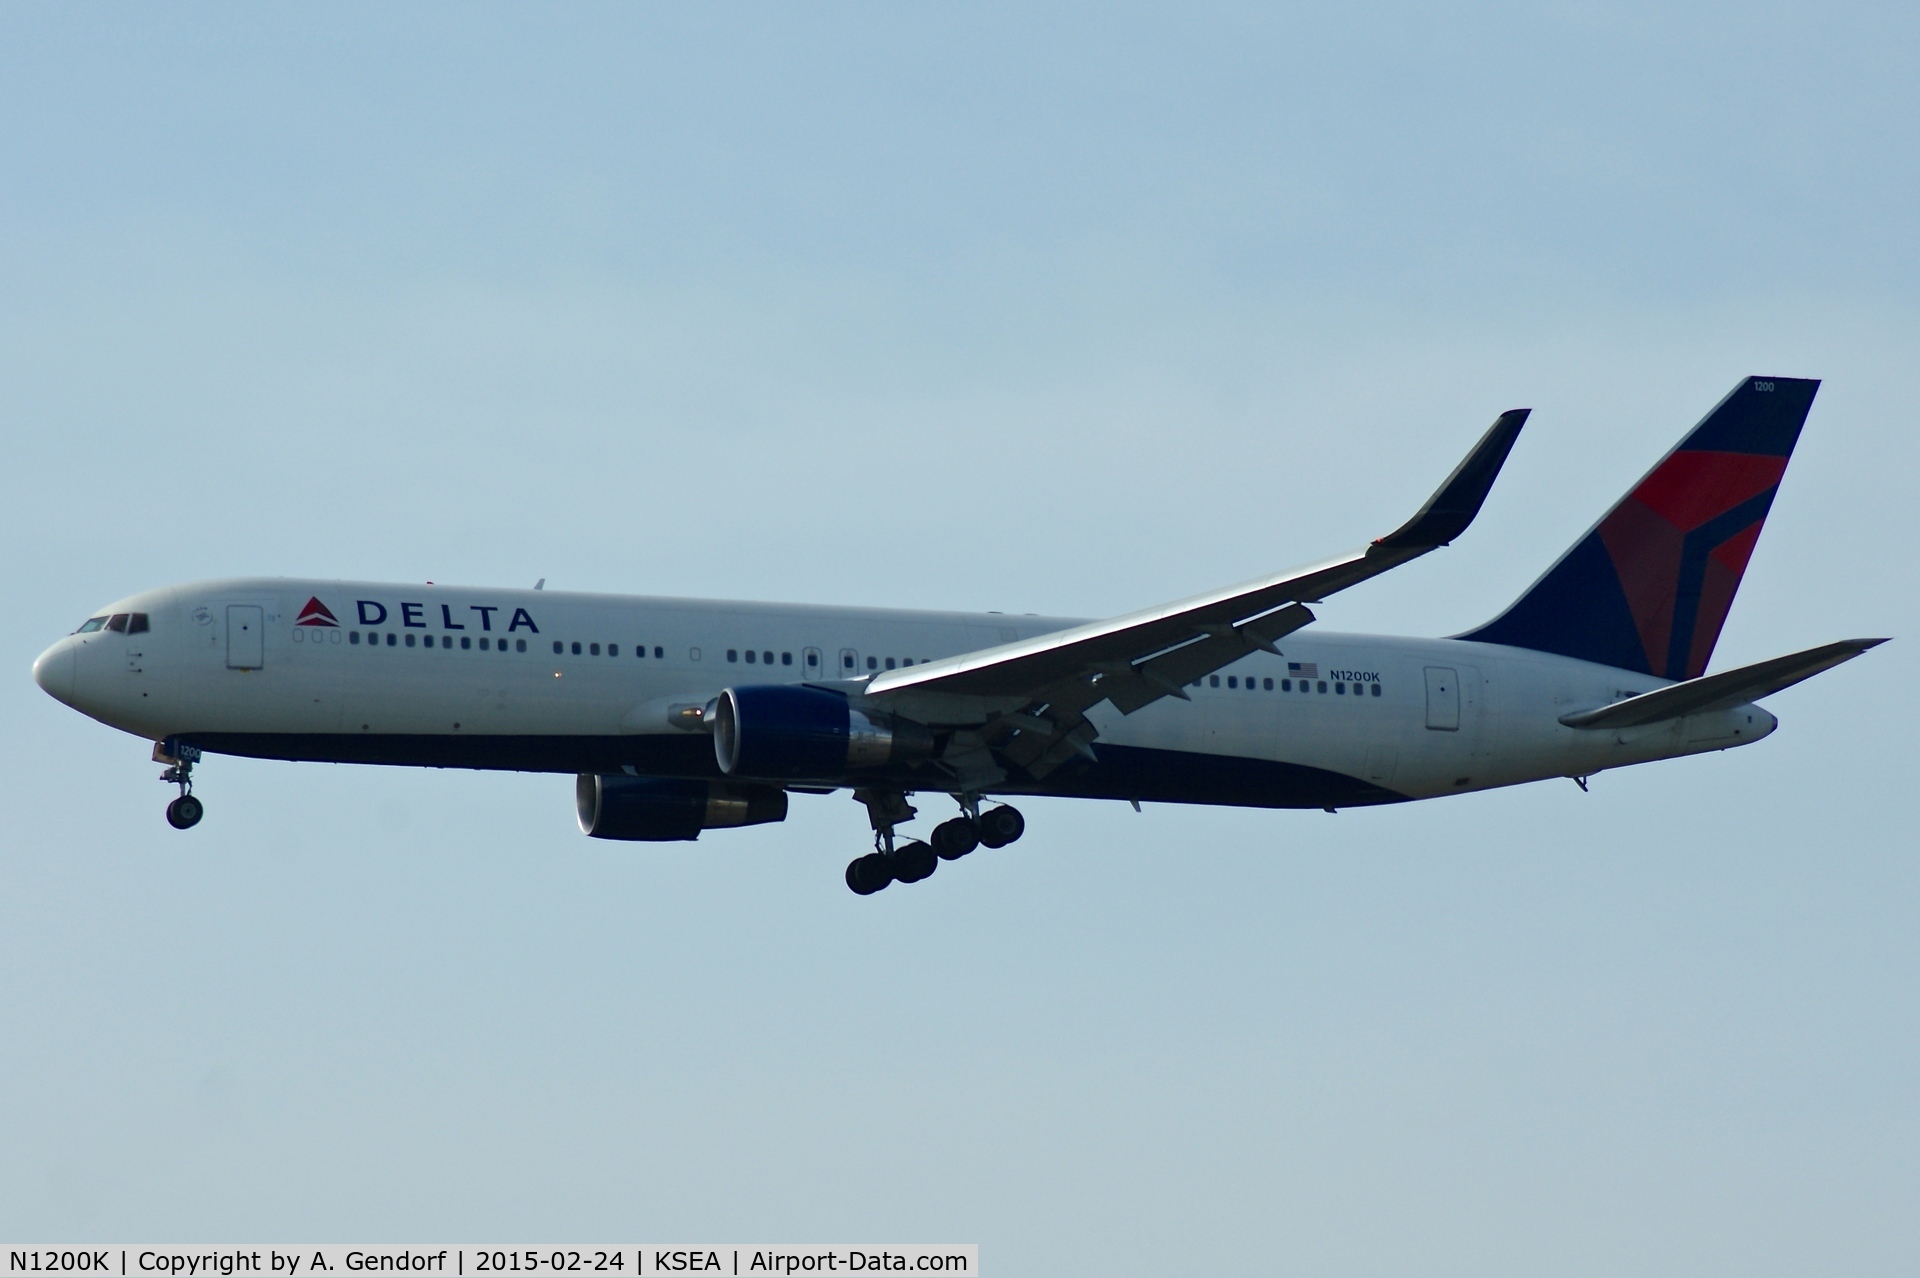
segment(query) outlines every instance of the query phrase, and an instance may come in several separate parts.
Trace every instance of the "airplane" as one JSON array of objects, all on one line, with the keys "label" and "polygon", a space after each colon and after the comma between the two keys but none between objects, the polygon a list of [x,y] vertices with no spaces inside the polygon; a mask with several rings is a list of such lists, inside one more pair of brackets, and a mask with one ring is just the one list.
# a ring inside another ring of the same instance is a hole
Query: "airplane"
[{"label": "airplane", "polygon": [[[1026,820],[1006,799],[1029,796],[1337,811],[1472,792],[1614,768],[1752,744],[1778,726],[1758,700],[1858,656],[1884,639],[1845,640],[1711,675],[1706,667],[1817,390],[1817,379],[1747,377],[1507,610],[1474,630],[1438,640],[1319,632],[1309,606],[1456,540],[1476,517],[1531,410],[1504,412],[1429,499],[1404,525],[1344,556],[1106,620],[690,600],[453,586],[259,578],[199,582],[142,592],[103,607],[34,662],[36,683],[65,705],[148,741],[177,791],[166,817],[179,830],[201,821],[192,770],[209,753],[287,760],[573,773],[578,824],[592,838],[640,841],[695,840],[703,831],[783,821],[791,794],[851,793],[866,809],[875,847],[846,866],[846,885],[861,896],[929,878],[942,863],[1019,840]],[[923,793],[950,794],[960,810],[923,839],[895,837]]]}]

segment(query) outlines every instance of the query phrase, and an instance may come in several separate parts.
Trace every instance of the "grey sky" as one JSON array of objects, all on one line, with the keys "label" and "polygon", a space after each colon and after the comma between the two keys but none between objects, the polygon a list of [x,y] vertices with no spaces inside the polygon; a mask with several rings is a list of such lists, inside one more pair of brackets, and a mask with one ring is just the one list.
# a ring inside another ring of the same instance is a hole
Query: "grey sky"
[{"label": "grey sky", "polygon": [[[2,762],[12,780],[0,885],[0,1239],[977,1240],[995,1274],[1293,1270],[1333,1274],[1912,1272],[1920,1181],[1919,881],[1907,808],[1915,626],[1916,133],[1915,18],[1893,6],[1657,6],[1081,9],[1024,5],[963,11],[440,7],[0,9],[0,525],[6,543]],[[1030,802],[1028,838],[915,889],[860,901],[838,882],[865,822],[846,796],[796,801],[790,822],[668,847],[600,845],[573,827],[570,780],[210,760],[200,829],[169,831],[146,745],[72,714],[31,685],[31,657],[104,601],[151,584],[255,572],[1104,616],[1335,552],[1393,527],[1502,408],[1537,410],[1481,520],[1457,545],[1319,609],[1326,627],[1449,634],[1501,608],[1743,374],[1827,378],[1715,658],[1717,668],[1852,634],[1901,639],[1772,702],[1783,730],[1753,749],[1547,786],[1340,816]]]}]

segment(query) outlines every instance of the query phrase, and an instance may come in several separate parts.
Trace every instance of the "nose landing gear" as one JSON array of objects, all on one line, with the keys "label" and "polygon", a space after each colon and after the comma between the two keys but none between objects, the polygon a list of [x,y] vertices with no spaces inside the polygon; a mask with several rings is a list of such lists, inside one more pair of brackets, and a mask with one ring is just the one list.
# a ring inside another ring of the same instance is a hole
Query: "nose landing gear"
[{"label": "nose landing gear", "polygon": [[180,794],[166,806],[166,819],[174,829],[185,830],[197,825],[204,815],[204,804],[191,794],[193,765],[201,758],[201,751],[195,747],[163,742],[156,744],[153,754],[154,761],[169,764],[160,778],[163,782],[179,785]]}]

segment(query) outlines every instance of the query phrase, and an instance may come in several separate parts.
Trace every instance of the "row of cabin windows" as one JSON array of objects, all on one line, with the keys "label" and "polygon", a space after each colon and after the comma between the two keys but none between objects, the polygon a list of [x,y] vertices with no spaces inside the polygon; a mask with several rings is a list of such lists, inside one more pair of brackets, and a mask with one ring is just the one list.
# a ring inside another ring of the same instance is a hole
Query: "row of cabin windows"
[{"label": "row of cabin windows", "polygon": [[[1297,681],[1299,693],[1317,692],[1323,694],[1329,693],[1329,682],[1324,680],[1314,681],[1284,678],[1279,681],[1279,692],[1293,692]],[[1251,691],[1262,689],[1269,691],[1275,690],[1275,680],[1269,677],[1257,681],[1251,675],[1244,679],[1244,689]],[[1379,683],[1363,684],[1356,682],[1351,685],[1351,694],[1357,697],[1370,693],[1374,697],[1383,696]],[[1350,691],[1347,682],[1333,681],[1332,692],[1337,695],[1345,695]],[[1239,676],[1225,676],[1228,689],[1237,689],[1243,682]],[[1220,688],[1222,677],[1216,674],[1207,677],[1207,687]],[[1197,679],[1191,686],[1197,688],[1203,685]]]},{"label": "row of cabin windows", "polygon": [[[621,644],[554,640],[551,647],[554,655],[621,656]],[[794,666],[794,654],[790,652],[775,653],[771,651],[728,649],[725,654],[729,663],[739,663],[743,656],[747,664]],[[435,647],[435,636],[388,633],[385,637],[386,647],[398,646],[403,640],[406,647]],[[480,637],[477,641],[480,650],[508,651],[508,640]],[[884,658],[886,669],[915,665],[913,658],[900,659]],[[379,646],[383,640],[378,632],[366,632],[364,642],[369,646]],[[810,675],[818,663],[817,653],[809,651],[804,658]],[[855,670],[855,656],[849,651],[843,654],[843,664],[848,671]],[[633,647],[633,656],[645,659],[648,655],[648,645],[638,644]],[[453,636],[440,635],[439,646],[450,649],[455,646]],[[459,639],[459,648],[471,649],[475,643],[474,638],[464,636]],[[868,670],[879,670],[881,659],[869,656],[866,660]],[[361,631],[350,631],[348,640],[355,645],[363,643]],[[665,659],[664,645],[651,648],[653,659]],[[513,640],[515,651],[526,652],[526,639]],[[141,620],[133,629],[145,630],[145,614],[133,614]],[[102,628],[90,622],[82,630]]]},{"label": "row of cabin windows", "polygon": [[[148,631],[149,615],[136,613],[89,619],[76,633],[88,633],[103,629],[135,633]],[[415,647],[417,641],[426,648],[434,648],[436,636],[388,633],[384,637],[385,646]],[[603,646],[599,643],[566,642],[554,640],[553,653],[600,656]],[[349,643],[379,646],[383,641],[380,633],[349,631]],[[744,654],[746,663],[775,665],[775,652],[746,650]],[[1297,680],[1299,693],[1329,693],[1329,681],[1311,681]],[[509,639],[492,640],[483,636],[477,639],[479,650],[508,651]],[[1275,680],[1269,677],[1259,681],[1250,675],[1244,679],[1245,690],[1275,690]],[[1363,688],[1376,697],[1382,696],[1381,684],[1354,684],[1351,690],[1354,697],[1364,695]],[[1295,679],[1279,679],[1279,692],[1295,692]],[[1350,691],[1347,683],[1334,680],[1331,691],[1338,696]],[[440,635],[439,646],[450,650],[455,646],[453,635]],[[1238,689],[1242,682],[1240,676],[1228,675],[1225,682],[1228,689]],[[604,645],[606,656],[620,656],[620,645],[611,643]],[[461,636],[458,647],[472,649],[477,641],[473,637]],[[843,667],[854,670],[854,653],[843,652]],[[793,666],[792,652],[779,653],[779,665]],[[730,649],[726,653],[729,663],[738,663],[742,650]],[[877,670],[881,659],[870,655],[866,660],[868,671]],[[1207,687],[1220,688],[1221,675],[1207,676]],[[647,645],[635,645],[634,655],[639,658],[647,657]],[[528,647],[524,638],[513,641],[515,650],[524,653]],[[664,659],[664,646],[653,647],[654,659]],[[896,669],[896,658],[884,658],[886,670]],[[906,657],[897,663],[910,668],[915,660]],[[1203,686],[1197,679],[1192,686]],[[806,660],[815,660],[811,652]]]},{"label": "row of cabin windows", "polygon": [[103,630],[120,633],[145,633],[149,631],[149,613],[130,613],[91,617],[73,633],[91,633]]},{"label": "row of cabin windows", "polygon": [[[898,666],[911,667],[916,664],[914,658],[903,658],[885,657],[884,668],[888,670],[894,669]],[[855,654],[850,650],[842,653],[842,668],[847,671],[855,671]],[[881,668],[882,659],[871,655],[865,658],[866,670],[875,672]],[[924,665],[932,659],[923,657],[919,662]]]},{"label": "row of cabin windows", "polygon": [[[730,649],[725,652],[728,663],[738,663],[743,657],[746,664],[775,664],[775,652]],[[891,670],[901,666],[910,667],[916,663],[913,658],[878,657],[869,655],[865,660],[866,670],[873,671],[881,670],[884,659],[884,669]],[[843,650],[841,657],[843,671],[856,672],[856,654],[851,650]],[[793,666],[794,660],[792,652],[778,653],[778,665]],[[814,653],[808,652],[806,662],[810,669],[817,659]],[[919,661],[924,664],[931,659],[922,657]]]},{"label": "row of cabin windows", "polygon": [[[102,629],[138,633],[149,630],[149,615],[136,613],[89,619],[76,633],[88,633]],[[384,637],[385,646],[415,647],[417,641],[426,648],[434,648],[436,636],[388,633]],[[601,656],[603,644],[554,641],[553,653]],[[379,646],[383,641],[380,633],[349,631],[349,642],[354,645]],[[763,650],[745,650],[746,663],[775,665],[775,652]],[[480,651],[508,651],[509,640],[503,637],[493,641],[483,635],[476,640]],[[1298,692],[1328,694],[1329,681],[1311,681],[1298,679]],[[1353,684],[1351,691],[1357,697],[1367,690],[1375,697],[1383,696],[1380,684]],[[914,659],[884,658],[886,670],[915,665]],[[1279,681],[1279,692],[1294,692],[1296,680],[1284,678]],[[849,650],[842,655],[843,667],[854,670],[855,655]],[[1346,682],[1334,681],[1331,691],[1339,696],[1350,691]],[[439,646],[450,650],[455,646],[453,635],[440,635]],[[790,667],[794,664],[792,652],[779,653],[779,665]],[[461,636],[458,647],[472,650],[476,641],[473,637]],[[1242,682],[1240,676],[1225,676],[1228,689],[1238,689]],[[620,656],[620,644],[604,644],[606,656]],[[730,649],[726,653],[729,663],[739,663],[742,650]],[[880,669],[880,657],[866,657],[867,670]],[[1206,685],[1219,689],[1222,676],[1208,675]],[[1258,682],[1267,691],[1275,691],[1275,680],[1269,677]],[[1249,676],[1244,679],[1245,690],[1257,690],[1256,678]],[[647,645],[635,645],[634,655],[639,658],[647,657]],[[513,641],[515,650],[524,653],[528,647],[524,638]],[[653,647],[653,658],[664,659],[664,646]],[[1191,686],[1200,687],[1198,679]],[[807,661],[815,660],[810,652]]]},{"label": "row of cabin windows", "polygon": [[[429,649],[436,647],[435,636],[431,634],[417,636],[413,633],[398,634],[390,632],[384,635],[384,645],[390,647],[400,646],[403,639],[406,647],[413,648],[417,644]],[[355,630],[348,632],[348,642],[353,645],[381,646],[382,638],[379,632],[362,632]],[[476,641],[480,651],[509,651],[509,640],[503,637],[493,640],[483,636]],[[454,636],[441,634],[438,646],[448,649],[455,648]],[[476,642],[471,636],[461,636],[457,646],[462,649],[472,649]],[[512,640],[515,651],[524,653],[527,649],[526,639]]]},{"label": "row of cabin windows", "polygon": [[[584,644],[580,641],[573,641],[569,644],[558,640],[553,641],[552,650],[555,655],[563,655],[570,650],[572,655],[583,655],[598,656],[602,655],[603,647],[600,643],[590,643]],[[616,643],[605,644],[605,654],[617,658],[620,654],[620,645]],[[648,649],[646,644],[634,645],[634,657],[642,659],[648,657]],[[653,658],[664,659],[664,646],[655,646],[652,650]]]}]

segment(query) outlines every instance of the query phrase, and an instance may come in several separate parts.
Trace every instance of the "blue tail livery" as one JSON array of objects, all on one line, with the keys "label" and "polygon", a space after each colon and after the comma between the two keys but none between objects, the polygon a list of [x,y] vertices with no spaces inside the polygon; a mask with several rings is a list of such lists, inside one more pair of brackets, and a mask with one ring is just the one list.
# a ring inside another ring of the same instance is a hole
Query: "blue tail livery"
[{"label": "blue tail livery", "polygon": [[1703,675],[1820,382],[1814,379],[1749,377],[1739,384],[1592,529],[1501,616],[1460,638],[1544,651],[1677,681]]}]

